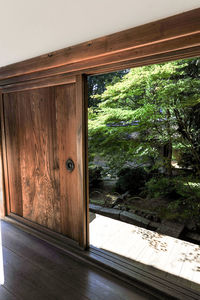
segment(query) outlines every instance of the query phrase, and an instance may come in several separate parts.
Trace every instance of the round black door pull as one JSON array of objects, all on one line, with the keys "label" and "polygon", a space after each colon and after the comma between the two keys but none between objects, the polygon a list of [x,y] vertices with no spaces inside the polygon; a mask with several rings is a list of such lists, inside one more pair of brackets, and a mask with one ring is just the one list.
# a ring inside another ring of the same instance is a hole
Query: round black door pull
[{"label": "round black door pull", "polygon": [[66,162],[66,167],[69,172],[72,172],[74,170],[75,166],[73,160],[69,158]]}]

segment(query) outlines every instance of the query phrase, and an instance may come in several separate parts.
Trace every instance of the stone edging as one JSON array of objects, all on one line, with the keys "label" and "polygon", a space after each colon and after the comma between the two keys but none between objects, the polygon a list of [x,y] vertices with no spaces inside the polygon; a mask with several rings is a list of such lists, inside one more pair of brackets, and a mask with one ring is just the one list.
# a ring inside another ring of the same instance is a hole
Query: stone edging
[{"label": "stone edging", "polygon": [[120,210],[112,208],[107,208],[97,205],[90,204],[89,207],[90,211],[104,216],[109,217],[113,219],[119,220],[127,223],[148,229],[152,230],[156,230],[160,225],[160,223],[154,222],[130,212]]},{"label": "stone edging", "polygon": [[116,209],[103,207],[98,205],[90,204],[89,207],[90,212],[91,212],[118,220],[150,230],[155,231],[158,233],[167,235],[176,238],[180,238],[187,241],[200,245],[200,234],[191,232],[192,231],[185,230],[185,228],[184,224],[181,224],[177,222],[168,221],[164,220],[161,222],[155,222],[142,217],[130,212]]}]

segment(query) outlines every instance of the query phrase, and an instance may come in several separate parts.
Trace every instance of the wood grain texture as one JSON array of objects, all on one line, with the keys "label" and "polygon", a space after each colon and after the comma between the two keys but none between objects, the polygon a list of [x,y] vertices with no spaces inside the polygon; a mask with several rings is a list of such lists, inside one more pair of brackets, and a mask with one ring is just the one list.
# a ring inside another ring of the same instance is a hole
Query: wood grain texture
[{"label": "wood grain texture", "polygon": [[21,127],[20,120],[20,114],[17,96],[16,94],[12,96],[6,93],[3,98],[4,104],[5,123],[5,127],[6,135],[5,133],[6,145],[7,162],[8,170],[8,175],[9,181],[8,183],[9,187],[10,211],[22,216],[23,212],[22,201],[22,191],[21,180],[20,165],[21,161],[20,152],[20,144],[19,137],[20,131],[24,131],[26,127]]},{"label": "wood grain texture", "polygon": [[[112,60],[112,54],[119,54],[124,51],[160,43],[174,39],[190,36],[200,31],[200,8],[183,13],[154,22],[153,22],[140,26],[113,34],[90,41],[47,54],[21,62],[0,68],[0,80],[7,78],[44,70],[54,68],[65,65],[69,65],[89,59],[98,58],[102,56],[111,55]],[[182,42],[184,42],[183,38]]]},{"label": "wood grain texture", "polygon": [[[189,289],[185,279],[182,279],[177,285],[177,277],[171,275],[166,282],[166,273],[149,266],[128,259],[110,252],[94,248],[95,247],[90,248],[89,251],[83,251],[68,244],[56,241],[48,236],[29,227],[18,222],[9,217],[5,218],[7,225],[11,224],[19,232],[25,231],[27,236],[31,239],[34,238],[34,240],[38,239],[38,247],[39,254],[44,253],[43,257],[46,261],[47,255],[42,247],[46,242],[51,247],[55,247],[59,253],[63,253],[68,259],[73,258],[74,262],[78,260],[78,266],[80,266],[80,261],[86,262],[87,266],[92,266],[98,269],[111,274],[111,275],[120,280],[121,284],[124,282],[131,284],[135,287],[139,288],[143,291],[152,295],[153,299],[171,299],[169,295],[171,295],[173,299],[199,299],[199,285],[196,284],[192,289]],[[25,240],[14,232],[14,237],[10,239],[11,244],[8,246],[11,250],[13,242],[17,247],[13,249],[21,254],[28,254],[29,258],[37,259],[37,255],[33,255],[33,242]],[[81,283],[88,277],[78,269],[78,273],[82,273]],[[46,265],[52,269],[51,264],[47,259]],[[9,230],[7,228],[5,236],[9,238],[8,235]],[[57,266],[57,261],[54,254],[53,259]],[[23,241],[22,247],[18,248],[19,244]],[[52,271],[54,274],[58,274],[54,268]],[[71,268],[67,271],[72,275]],[[41,263],[40,257],[38,257],[38,263]],[[67,269],[69,268],[64,262],[61,266],[66,265]],[[79,289],[76,284],[77,289]],[[14,241],[14,238],[17,242]]]},{"label": "wood grain texture", "polygon": [[[66,73],[70,76],[74,76],[83,74],[88,75],[92,75],[110,72],[116,71],[124,69],[164,62],[180,59],[195,57],[200,56],[200,46],[195,46],[190,45],[192,47],[175,50],[171,51],[167,51],[168,47],[164,52],[157,54],[153,53],[143,57],[136,57],[132,56],[130,57],[124,56],[125,60],[120,59],[115,61],[110,55],[107,64],[104,58],[87,60],[74,64],[70,65],[66,65],[59,67],[42,71],[27,74],[19,76],[12,77],[7,79],[1,80],[2,87],[2,91],[6,91],[7,87],[10,91],[14,91],[20,88],[27,89],[30,82],[31,86],[33,82],[36,78],[39,78],[47,80],[52,76]],[[153,49],[156,49],[155,45]],[[137,52],[140,53],[140,51]]]},{"label": "wood grain texture", "polygon": [[[4,218],[6,214],[5,195],[5,187],[4,176],[3,159],[3,129],[1,125],[0,127],[0,218]],[[2,110],[2,92],[0,89],[0,118],[2,119],[3,114],[1,114]]]},{"label": "wood grain texture", "polygon": [[[183,57],[187,57],[187,53],[189,52],[191,57],[197,54],[196,53],[200,54],[200,49],[197,53],[196,50],[200,45],[200,33],[196,33],[191,35],[169,40],[154,44],[143,46],[137,48],[124,50],[119,53],[113,53],[94,58],[89,59],[74,63],[62,66],[41,71],[38,71],[20,76],[16,76],[6,79],[0,81],[0,85],[2,85],[3,92],[9,91],[13,91],[23,89],[27,89],[31,86],[34,88],[38,84],[45,84],[49,81],[46,77],[51,76],[50,79],[60,77],[56,74],[63,74],[63,78],[67,72],[71,76],[81,72],[89,74],[94,74],[98,69],[98,72],[102,72],[107,69],[112,71],[112,68],[119,69],[119,65],[121,69],[126,68],[125,64],[129,63],[129,67],[134,62],[134,67],[137,61],[142,63],[141,59],[148,60],[149,65],[151,62],[151,55],[156,56],[161,55],[164,61],[166,56],[171,58],[169,59],[173,59],[174,51],[178,51],[180,54],[179,58]],[[41,82],[38,80],[35,78],[41,78]]]},{"label": "wood grain texture", "polygon": [[26,83],[20,83],[7,85],[2,89],[3,93],[7,93],[21,91],[34,89],[51,86],[53,85],[54,86],[66,84],[75,83],[75,76],[71,76],[64,74],[60,74],[58,75],[52,76],[48,78],[35,79],[28,82],[28,84]]},{"label": "wood grain texture", "polygon": [[[11,206],[11,212],[22,217],[52,230],[56,232],[61,233],[78,242],[85,248],[86,241],[85,180],[84,176],[85,172],[85,129],[83,103],[83,95],[77,92],[76,83],[69,84],[4,94],[5,120],[8,163],[9,185],[9,191],[12,196],[10,200]],[[67,171],[65,162],[69,157],[75,162],[75,168],[73,172]]]},{"label": "wood grain texture", "polygon": [[6,144],[5,127],[4,112],[4,108],[3,99],[4,95],[2,93],[0,100],[0,113],[1,123],[0,121],[1,129],[1,149],[2,167],[2,185],[4,184],[4,186],[1,186],[4,188],[4,200],[5,206],[3,209],[3,203],[1,203],[1,208],[2,214],[5,214],[6,215],[10,213],[10,198],[8,174],[8,168],[7,155]]},{"label": "wood grain texture", "polygon": [[77,135],[76,133],[77,138],[76,142],[77,148],[77,163],[78,173],[77,184],[77,188],[79,203],[79,209],[81,213],[82,219],[82,224],[79,225],[82,229],[79,233],[79,240],[81,241],[81,245],[86,249],[89,245],[89,229],[88,225],[89,223],[88,219],[89,213],[89,206],[88,183],[88,175],[87,177],[88,169],[88,164],[87,157],[88,159],[87,146],[87,80],[85,76],[77,75],[76,92],[76,111],[77,131]]},{"label": "wood grain texture", "polygon": [[111,63],[107,65],[104,65],[90,69],[89,69],[84,72],[88,75],[92,75],[105,73],[117,71],[125,69],[132,68],[159,63],[162,63],[170,61],[182,59],[187,58],[196,57],[200,56],[200,46],[196,46],[196,47],[189,48],[172,51],[159,54],[153,54],[149,56],[139,58],[135,58],[125,61],[123,61],[115,63]]},{"label": "wood grain texture", "polygon": [[[5,118],[9,120],[6,125],[6,130],[10,127],[16,128],[17,141],[15,141],[13,136],[15,133],[7,131],[7,139],[13,141],[13,145],[7,145],[10,153],[8,160],[9,166],[13,171],[12,166],[17,163],[14,153],[16,144],[19,144],[20,160],[16,168],[19,174],[18,178],[16,173],[9,173],[10,191],[12,198],[11,211],[30,220],[59,232],[61,231],[60,222],[60,214],[58,168],[58,163],[56,155],[55,106],[54,95],[54,88],[45,88],[27,92],[22,92],[5,95],[10,98],[10,103],[5,97]],[[19,180],[18,184],[21,188],[21,194],[13,192],[16,187],[16,182],[12,182],[12,177]],[[14,119],[16,113],[11,111],[14,105],[21,115],[18,119]],[[21,213],[14,207],[21,202],[22,204],[22,211]],[[17,128],[16,123],[20,123]]]},{"label": "wood grain texture", "polygon": [[56,151],[56,137],[55,122],[56,118],[55,111],[54,88],[43,88],[32,91],[17,93],[18,97],[18,104],[21,115],[21,120],[20,128],[24,128],[24,130],[20,130],[19,136],[20,144],[20,151],[21,161],[20,166],[23,206],[23,217],[59,232],[60,232],[60,213],[58,159]]},{"label": "wood grain texture", "polygon": [[[64,252],[57,249],[49,244],[5,222],[2,222],[2,234],[4,257],[5,282],[4,285],[8,292],[13,294],[14,298],[7,298],[10,300],[15,298],[22,300],[32,299],[45,300],[84,300],[82,299],[102,300],[106,299],[113,300],[120,300],[124,299],[131,300],[154,299],[158,298],[150,295],[151,293],[146,292],[138,287],[124,282],[123,280],[115,278],[113,276],[79,260],[73,258]],[[2,297],[1,300],[8,300]]]},{"label": "wood grain texture", "polygon": [[[59,184],[60,188],[61,214],[62,232],[73,239],[79,241],[79,231],[82,226],[81,220],[82,216],[82,212],[80,203],[78,187],[78,173],[79,171],[77,161],[77,133],[78,128],[76,112],[76,85],[71,85],[68,86],[55,87],[56,111],[58,116],[56,125],[57,135],[58,154],[59,158],[60,174],[60,179]],[[72,159],[75,165],[74,171],[70,172],[66,170],[66,166],[65,164],[68,158]],[[80,152],[78,155],[82,155]]]}]

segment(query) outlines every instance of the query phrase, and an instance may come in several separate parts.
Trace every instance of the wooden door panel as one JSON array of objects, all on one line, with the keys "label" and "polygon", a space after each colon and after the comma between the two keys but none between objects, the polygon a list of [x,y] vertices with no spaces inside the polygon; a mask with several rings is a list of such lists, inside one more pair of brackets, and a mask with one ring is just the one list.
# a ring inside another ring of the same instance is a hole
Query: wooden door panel
[{"label": "wooden door panel", "polygon": [[[77,87],[75,82],[70,84],[55,86],[4,94],[4,110],[7,156],[10,200],[11,212],[24,218],[34,222],[52,230],[63,234],[81,243],[84,241],[85,227],[83,214],[85,214],[83,189],[79,190],[84,183],[83,176],[83,167],[80,163],[81,152],[83,148],[79,147],[82,124],[81,126],[82,121],[79,117],[81,109],[77,107],[77,103],[81,104],[82,99],[77,100]],[[70,173],[66,168],[66,161],[69,157],[74,161],[75,169]]]},{"label": "wooden door panel", "polygon": [[[77,227],[75,223],[80,219],[79,202],[77,195],[77,177],[78,173],[77,166],[77,152],[76,137],[77,131],[76,108],[76,97],[74,85],[70,87],[62,86],[60,87],[56,87],[55,92],[56,103],[56,109],[58,118],[57,121],[57,138],[58,150],[60,173],[60,194],[61,208],[62,232],[68,236],[71,235],[74,240],[78,239],[78,233],[76,229]],[[73,173],[66,170],[66,160],[69,158],[73,159],[75,166]],[[67,106],[66,103],[66,94],[67,96]]]},{"label": "wooden door panel", "polygon": [[56,137],[55,122],[56,120],[54,94],[54,88],[43,88],[27,93],[28,92],[18,93],[19,100],[18,104],[22,115],[21,124],[22,131],[20,131],[20,151],[21,161],[20,165],[21,173],[22,195],[23,203],[23,217],[56,231],[61,232],[60,219],[60,204],[58,178],[59,175],[56,167],[58,159],[56,149]]},{"label": "wooden door panel", "polygon": [[17,96],[16,94],[8,94],[3,96],[6,104],[4,108],[5,116],[6,116],[5,120],[6,134],[6,146],[8,161],[9,187],[9,194],[11,195],[10,200],[10,207],[11,211],[21,216],[23,215],[22,194],[21,178],[20,167],[20,151],[19,130],[20,126],[19,121],[19,110]]}]

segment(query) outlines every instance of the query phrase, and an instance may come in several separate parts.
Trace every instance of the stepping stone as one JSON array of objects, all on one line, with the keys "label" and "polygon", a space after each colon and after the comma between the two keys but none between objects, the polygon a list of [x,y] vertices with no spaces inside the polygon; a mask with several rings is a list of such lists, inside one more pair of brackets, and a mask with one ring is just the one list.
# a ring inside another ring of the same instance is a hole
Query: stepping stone
[{"label": "stepping stone", "polygon": [[96,214],[92,212],[89,212],[89,223],[90,223],[96,218]]},{"label": "stepping stone", "polygon": [[124,211],[120,213],[120,220],[140,227],[147,228],[150,222],[150,221],[144,218],[132,213]]},{"label": "stepping stone", "polygon": [[120,214],[122,211],[118,209],[106,208],[102,208],[99,213],[100,214],[104,216],[109,217],[113,219],[119,220],[120,218]]},{"label": "stepping stone", "polygon": [[182,233],[184,228],[184,224],[181,224],[176,222],[166,221],[167,220],[163,221],[162,222],[156,231],[157,232],[161,234],[164,234],[173,237],[178,238],[181,234]]},{"label": "stepping stone", "polygon": [[89,210],[92,212],[96,212],[97,214],[100,210],[101,212],[102,206],[91,204],[89,204]]},{"label": "stepping stone", "polygon": [[151,230],[155,231],[157,229],[159,229],[157,228],[161,225],[160,224],[159,222],[150,221],[149,226],[148,224],[148,229]]},{"label": "stepping stone", "polygon": [[200,243],[200,234],[191,232],[189,232],[185,234],[185,236],[186,238],[195,242],[196,242]]}]

